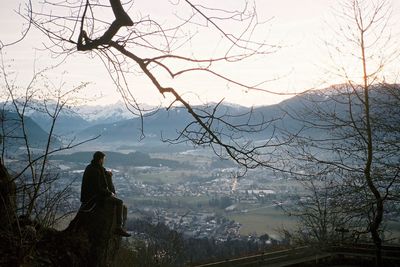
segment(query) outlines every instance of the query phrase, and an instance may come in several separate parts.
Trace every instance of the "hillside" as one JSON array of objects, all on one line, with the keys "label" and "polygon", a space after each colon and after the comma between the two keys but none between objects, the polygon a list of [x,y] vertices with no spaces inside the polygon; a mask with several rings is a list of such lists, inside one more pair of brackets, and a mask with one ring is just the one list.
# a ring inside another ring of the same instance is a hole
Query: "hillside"
[{"label": "hillside", "polygon": [[[25,145],[24,135],[22,122],[17,113],[8,111],[2,111],[1,114],[2,121],[1,126],[2,131],[1,134],[8,150],[13,151],[17,148]],[[31,148],[44,148],[48,138],[48,135],[46,131],[40,127],[36,121],[29,117],[24,117],[24,125],[27,139]],[[57,138],[53,137],[51,142],[54,147],[58,147],[61,145],[61,141]]]}]

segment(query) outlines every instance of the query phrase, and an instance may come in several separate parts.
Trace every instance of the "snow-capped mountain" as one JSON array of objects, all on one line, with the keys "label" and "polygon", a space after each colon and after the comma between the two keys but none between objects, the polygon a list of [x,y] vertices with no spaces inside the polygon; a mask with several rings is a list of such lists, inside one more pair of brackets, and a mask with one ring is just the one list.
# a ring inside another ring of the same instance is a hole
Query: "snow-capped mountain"
[{"label": "snow-capped mountain", "polygon": [[[117,103],[106,105],[101,105],[95,106],[87,105],[79,106],[75,108],[76,112],[84,119],[89,122],[93,124],[106,123],[112,123],[118,121],[130,119],[138,117],[134,109],[132,113],[126,106],[124,102],[118,101]],[[148,106],[144,106],[143,109],[148,110],[153,110],[153,107]]]},{"label": "snow-capped mountain", "polygon": [[[56,122],[56,126],[54,130],[55,134],[60,135],[73,135],[86,128],[93,126],[97,124],[112,123],[123,120],[131,119],[138,116],[128,110],[123,102],[116,102],[118,103],[101,106],[95,106],[85,105],[72,107],[68,106],[64,106],[58,116]],[[53,113],[56,105],[56,102],[47,101],[45,105],[44,102],[39,100],[31,99],[24,111],[24,115],[32,119],[43,129],[48,132],[50,129],[52,117],[46,112]],[[3,109],[11,112],[15,112],[15,106],[10,102],[5,103],[0,103]],[[20,111],[24,104],[24,100],[17,100]]]}]

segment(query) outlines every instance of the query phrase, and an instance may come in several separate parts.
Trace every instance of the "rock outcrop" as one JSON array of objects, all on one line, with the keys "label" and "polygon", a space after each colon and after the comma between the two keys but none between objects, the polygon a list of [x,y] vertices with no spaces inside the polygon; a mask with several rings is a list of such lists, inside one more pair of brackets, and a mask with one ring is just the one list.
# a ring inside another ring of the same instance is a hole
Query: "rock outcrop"
[{"label": "rock outcrop", "polygon": [[[90,207],[84,207],[87,209],[81,209],[64,232],[73,236],[86,236],[89,244],[88,266],[101,267],[110,266],[114,260],[114,256],[116,255],[121,243],[121,237],[115,234],[114,231],[116,227],[116,212],[115,205],[111,202],[105,201],[102,203],[98,203]],[[124,218],[124,223],[126,219],[126,209],[125,207]]]},{"label": "rock outcrop", "polygon": [[[39,223],[22,216],[17,217],[16,208],[16,192],[15,185],[12,180],[5,167],[2,165],[0,159],[0,266],[66,266],[70,267],[79,266],[100,267],[113,266],[114,257],[117,253],[121,243],[121,237],[113,233],[116,225],[116,206],[111,202],[105,201],[105,202],[94,206],[87,210],[81,209],[65,231],[59,231],[49,228],[45,228]],[[126,222],[126,207],[124,213],[125,217],[123,221]]]}]

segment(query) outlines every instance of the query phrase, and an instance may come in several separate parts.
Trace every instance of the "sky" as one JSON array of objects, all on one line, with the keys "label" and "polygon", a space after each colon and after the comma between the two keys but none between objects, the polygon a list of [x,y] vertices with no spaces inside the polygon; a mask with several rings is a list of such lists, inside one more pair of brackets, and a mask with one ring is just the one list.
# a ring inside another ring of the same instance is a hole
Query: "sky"
[{"label": "sky", "polygon": [[[274,104],[305,90],[328,87],[329,85],[344,82],[343,77],[336,75],[337,67],[344,66],[351,71],[358,69],[343,56],[332,57],[333,51],[325,43],[335,44],[337,36],[335,31],[338,7],[336,0],[255,0],[259,21],[266,21],[260,30],[255,32],[253,37],[281,47],[273,53],[239,64],[216,66],[226,75],[246,84],[256,84],[265,80],[271,80],[261,86],[266,89],[278,93],[274,94],[249,91],[200,73],[188,75],[172,81],[165,79],[162,73],[159,80],[175,87],[188,101],[194,104],[210,101],[216,102],[224,98],[226,102],[230,102],[248,106]],[[107,71],[99,59],[85,54],[74,54],[60,66],[46,73],[54,87],[70,88],[82,82],[90,82],[82,93],[82,98],[95,99],[88,103],[94,105],[115,103],[121,99]],[[33,71],[55,64],[60,60],[42,48],[47,39],[35,29],[31,29],[24,40],[16,44],[2,49],[3,60],[11,72],[16,84],[22,87],[28,83]],[[149,14],[159,22],[167,25],[180,17],[188,16],[188,10],[171,5],[170,1],[151,0],[135,0],[127,12],[133,19]],[[24,1],[6,0],[2,5],[0,11],[0,40],[3,44],[13,42],[19,38],[24,20],[14,11],[23,6]],[[199,29],[193,26],[192,32],[199,31],[199,35],[180,51],[184,53],[196,53],[196,57],[206,56],[223,48],[214,29]],[[135,73],[128,80],[138,102],[153,105],[169,105],[170,99],[161,96],[151,84],[147,78]],[[390,4],[392,10],[390,28],[393,42],[398,44],[400,38],[395,25],[400,25],[400,1],[394,0]],[[209,0],[197,0],[196,3],[230,9],[241,8],[241,1],[221,0],[217,2]],[[387,69],[386,77],[397,77],[397,69],[395,67]],[[220,24],[228,31],[233,31],[237,24]],[[395,58],[392,66],[400,66]],[[350,54],[355,50],[349,50],[342,54]],[[180,5],[185,3],[180,0]]]}]

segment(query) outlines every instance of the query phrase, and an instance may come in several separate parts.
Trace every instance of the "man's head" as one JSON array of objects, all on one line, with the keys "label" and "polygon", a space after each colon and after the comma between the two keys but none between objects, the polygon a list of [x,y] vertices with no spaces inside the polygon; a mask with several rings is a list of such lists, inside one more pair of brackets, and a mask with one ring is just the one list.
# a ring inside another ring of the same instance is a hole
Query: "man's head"
[{"label": "man's head", "polygon": [[104,153],[100,151],[96,151],[93,155],[93,162],[97,163],[101,165],[103,165],[104,161],[105,155]]}]

